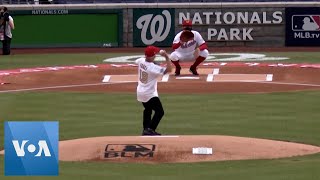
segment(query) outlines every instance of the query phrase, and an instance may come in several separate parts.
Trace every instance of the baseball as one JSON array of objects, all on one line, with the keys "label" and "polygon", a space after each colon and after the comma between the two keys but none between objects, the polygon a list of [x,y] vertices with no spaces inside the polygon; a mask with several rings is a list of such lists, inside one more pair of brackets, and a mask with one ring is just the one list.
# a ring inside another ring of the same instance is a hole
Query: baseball
[{"label": "baseball", "polygon": [[164,50],[160,50],[159,54],[160,53],[161,54],[165,54],[167,52]]}]

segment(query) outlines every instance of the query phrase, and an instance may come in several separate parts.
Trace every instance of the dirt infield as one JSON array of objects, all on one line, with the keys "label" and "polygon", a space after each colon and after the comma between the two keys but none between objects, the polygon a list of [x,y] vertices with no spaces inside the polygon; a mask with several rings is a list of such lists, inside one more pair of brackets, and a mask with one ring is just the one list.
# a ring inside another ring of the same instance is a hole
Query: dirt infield
[{"label": "dirt infield", "polygon": [[[227,136],[204,136],[119,136],[99,137],[68,140],[59,142],[59,161],[94,161],[117,162],[151,163],[155,164],[160,163],[194,162],[215,161],[258,159],[271,159],[289,157],[318,153],[320,152],[320,147],[302,144],[262,139]],[[198,151],[193,151],[194,148],[198,148]],[[5,154],[2,150],[0,154]]]},{"label": "dirt infield", "polygon": [[[63,161],[97,161],[136,162],[157,163],[188,162],[211,161],[233,160],[256,159],[269,159],[296,156],[316,153],[320,151],[319,147],[294,143],[260,139],[226,136],[169,136],[151,137],[127,136],[121,137],[104,137],[81,139],[66,141],[62,141],[60,144],[60,155],[59,159]],[[200,154],[192,154],[192,148],[205,147],[213,149],[213,153],[209,155]],[[82,144],[87,144],[82,148],[76,149],[72,148]],[[126,150],[126,146],[128,146],[132,144],[135,148]],[[141,144],[146,149],[142,150],[137,150]],[[152,155],[147,153],[152,151]],[[136,154],[138,151],[139,155]]]},{"label": "dirt infield", "polygon": [[[228,93],[245,92],[252,93],[279,92],[303,90],[311,90],[320,89],[320,79],[318,78],[320,74],[320,70],[315,68],[269,67],[220,67],[219,75],[231,74],[235,77],[240,74],[249,76],[255,74],[255,75],[272,74],[273,78],[271,82],[263,81],[233,81],[207,82],[208,71],[213,71],[214,67],[201,67],[199,72],[207,72],[201,74],[198,79],[190,79],[191,75],[184,68],[184,75],[178,79],[171,74],[168,82],[160,82],[158,88],[160,93]],[[137,82],[126,82],[126,76],[123,76],[123,82],[112,82],[102,83],[104,75],[136,75],[137,67],[124,67],[120,68],[112,67],[109,68],[81,69],[41,72],[17,74],[3,77],[4,81],[11,84],[0,86],[0,91],[4,92],[12,90],[22,91],[25,90],[50,91],[94,92],[124,92],[135,93]]]}]

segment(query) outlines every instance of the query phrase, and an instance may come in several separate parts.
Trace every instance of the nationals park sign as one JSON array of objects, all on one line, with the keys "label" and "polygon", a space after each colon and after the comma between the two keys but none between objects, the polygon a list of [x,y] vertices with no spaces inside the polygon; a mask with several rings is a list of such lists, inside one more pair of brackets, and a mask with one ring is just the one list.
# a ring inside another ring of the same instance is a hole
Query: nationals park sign
[{"label": "nationals park sign", "polygon": [[[178,20],[180,25],[184,19],[191,19],[194,25],[196,30],[200,29],[202,35],[205,40],[210,41],[214,40],[217,41],[251,41],[255,39],[254,32],[257,34],[263,29],[260,27],[264,27],[268,28],[270,25],[281,24],[283,21],[283,13],[284,12],[270,9],[267,11],[259,11],[259,9],[253,9],[245,11],[241,11],[241,9],[235,9],[227,11],[221,11],[221,9],[204,9],[206,10],[192,12],[186,11],[178,12]],[[270,28],[269,32],[273,30]]]},{"label": "nationals park sign", "polygon": [[[235,44],[242,46],[250,45],[253,46],[262,44],[263,45],[279,45],[284,44],[285,31],[284,18],[284,8],[214,8],[198,9],[148,8],[137,8],[133,10],[132,26],[133,28],[132,42],[134,47],[142,47],[148,45],[152,45],[166,47],[171,46],[175,35],[182,29],[181,24],[184,19],[190,19],[194,25],[193,29],[199,32],[203,37],[205,41],[211,42],[229,42],[236,41],[244,43],[245,42],[252,42],[249,44]],[[209,43],[210,47],[211,46],[216,44]]]}]

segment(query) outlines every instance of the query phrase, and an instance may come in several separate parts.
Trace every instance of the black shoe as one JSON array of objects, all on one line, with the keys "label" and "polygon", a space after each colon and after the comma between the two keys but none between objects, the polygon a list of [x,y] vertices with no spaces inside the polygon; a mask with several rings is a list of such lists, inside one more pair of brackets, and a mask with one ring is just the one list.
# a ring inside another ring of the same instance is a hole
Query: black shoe
[{"label": "black shoe", "polygon": [[193,75],[199,75],[197,71],[196,67],[191,66],[189,70]]},{"label": "black shoe", "polygon": [[142,136],[152,136],[153,134],[153,132],[148,129],[150,128],[147,128],[142,131]]},{"label": "black shoe", "polygon": [[158,133],[152,129],[151,128],[147,128],[143,130],[142,135],[143,136],[162,136],[160,135],[162,134]]},{"label": "black shoe", "polygon": [[154,130],[152,130],[154,135],[156,136],[160,136],[162,135]]},{"label": "black shoe", "polygon": [[175,76],[179,76],[180,75],[181,67],[176,67],[175,74]]}]

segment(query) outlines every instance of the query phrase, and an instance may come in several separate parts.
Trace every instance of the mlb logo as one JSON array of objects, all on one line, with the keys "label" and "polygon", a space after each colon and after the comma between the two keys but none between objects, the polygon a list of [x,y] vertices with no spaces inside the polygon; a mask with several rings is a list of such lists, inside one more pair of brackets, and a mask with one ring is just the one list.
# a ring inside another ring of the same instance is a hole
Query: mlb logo
[{"label": "mlb logo", "polygon": [[109,144],[106,146],[105,153],[105,158],[109,159],[118,158],[153,158],[156,146],[157,145],[151,144]]},{"label": "mlb logo", "polygon": [[5,122],[5,145],[5,176],[54,176],[58,175],[59,171],[58,151],[59,131],[58,122]]},{"label": "mlb logo", "polygon": [[320,31],[320,15],[293,15],[292,18],[292,30],[295,31]]}]

